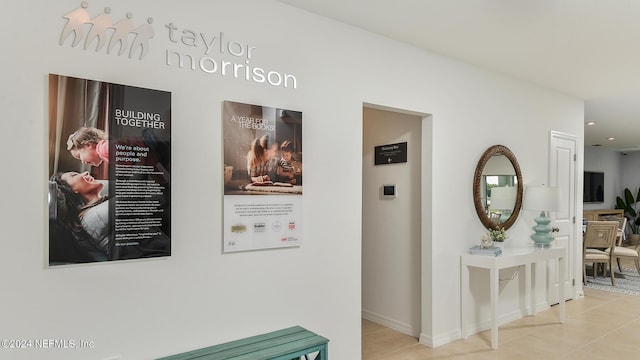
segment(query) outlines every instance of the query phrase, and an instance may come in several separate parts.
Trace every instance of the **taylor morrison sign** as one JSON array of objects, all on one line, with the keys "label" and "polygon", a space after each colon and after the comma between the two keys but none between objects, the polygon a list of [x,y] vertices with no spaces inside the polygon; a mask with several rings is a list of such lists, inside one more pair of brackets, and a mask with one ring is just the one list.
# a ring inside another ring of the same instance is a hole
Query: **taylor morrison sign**
[{"label": "taylor morrison sign", "polygon": [[[181,27],[171,22],[164,25],[162,29],[173,48],[165,50],[165,62],[167,66],[258,83],[264,83],[272,86],[296,89],[298,85],[297,76],[263,68],[252,64],[253,59],[257,51],[257,47],[237,41],[227,39],[222,31],[212,34]],[[101,13],[93,17],[89,14],[87,1],[82,1],[80,7],[62,16],[67,21],[62,30],[59,42],[61,46],[70,41],[72,47],[82,46],[86,50],[94,49],[97,53],[102,51],[110,55],[127,56],[132,59],[141,60],[147,55],[151,40],[155,35],[152,18],[148,17],[145,22],[138,25],[133,21],[133,14],[129,12],[121,19],[114,22],[110,7],[105,7]]]},{"label": "taylor morrison sign", "polygon": [[[146,23],[136,26],[132,20],[133,16],[131,13],[127,13],[125,18],[121,19],[114,23],[111,16],[111,9],[107,6],[102,13],[92,18],[90,16],[87,10],[89,2],[83,1],[80,7],[64,15],[63,18],[67,19],[66,25],[63,28],[60,39],[60,45],[64,44],[65,40],[73,35],[73,41],[71,45],[74,47],[78,46],[84,38],[83,46],[86,51],[95,41],[95,48],[96,52],[100,51],[106,46],[106,53],[110,54],[114,49],[118,49],[117,54],[121,55],[128,53],[129,58],[133,58],[134,54],[139,53],[139,59],[144,58],[148,51],[149,45],[149,40],[154,37],[154,31],[152,26],[153,18],[148,18]],[[85,30],[89,30],[88,32],[85,38]],[[133,41],[129,44],[132,37]]]}]

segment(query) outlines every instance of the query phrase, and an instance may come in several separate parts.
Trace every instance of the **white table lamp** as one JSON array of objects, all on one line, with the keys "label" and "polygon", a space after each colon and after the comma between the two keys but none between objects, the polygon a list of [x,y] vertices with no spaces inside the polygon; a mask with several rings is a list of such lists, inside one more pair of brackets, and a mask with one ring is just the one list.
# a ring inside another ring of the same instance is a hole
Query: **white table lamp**
[{"label": "white table lamp", "polygon": [[515,206],[516,199],[517,195],[517,188],[515,187],[503,186],[505,187],[495,187],[491,189],[491,201],[490,208],[492,209],[501,210],[501,214],[500,221],[502,223],[507,221],[511,214]]},{"label": "white table lamp", "polygon": [[560,195],[560,189],[556,187],[544,187],[546,186],[535,187],[531,186],[526,188],[524,196],[524,201],[523,205],[525,209],[540,211],[540,215],[535,219],[536,224],[533,228],[535,233],[530,236],[536,246],[545,247],[549,247],[554,238],[551,233],[552,228],[549,224],[551,220],[546,215],[545,211],[551,211],[558,212],[561,200]]}]

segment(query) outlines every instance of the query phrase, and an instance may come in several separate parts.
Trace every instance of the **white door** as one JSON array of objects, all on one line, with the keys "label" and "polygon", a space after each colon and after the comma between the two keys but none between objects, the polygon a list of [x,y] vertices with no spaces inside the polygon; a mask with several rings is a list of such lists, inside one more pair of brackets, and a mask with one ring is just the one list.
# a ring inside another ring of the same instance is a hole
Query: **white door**
[{"label": "white door", "polygon": [[[575,293],[574,289],[576,278],[575,264],[577,251],[579,244],[576,235],[576,150],[577,140],[575,136],[552,131],[550,135],[549,168],[549,186],[556,186],[560,188],[562,200],[559,211],[549,214],[552,220],[551,225],[559,230],[554,233],[556,246],[567,247],[566,275],[565,288],[566,299],[572,299]],[[554,264],[549,264],[548,279],[548,300],[550,305],[559,303],[559,299],[557,270]]]}]

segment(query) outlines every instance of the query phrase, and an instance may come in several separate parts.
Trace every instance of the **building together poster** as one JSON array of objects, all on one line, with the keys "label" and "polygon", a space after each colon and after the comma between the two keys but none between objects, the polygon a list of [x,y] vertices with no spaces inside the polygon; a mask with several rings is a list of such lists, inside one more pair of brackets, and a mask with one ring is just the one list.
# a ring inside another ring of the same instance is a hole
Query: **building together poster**
[{"label": "building together poster", "polygon": [[224,153],[224,240],[223,250],[228,252],[296,246],[300,245],[302,241],[302,113],[291,110],[225,101],[223,107]]},{"label": "building together poster", "polygon": [[167,256],[171,256],[171,216],[170,212],[171,188],[171,93],[167,92],[130,86],[50,74],[49,81],[49,265],[56,265]]}]

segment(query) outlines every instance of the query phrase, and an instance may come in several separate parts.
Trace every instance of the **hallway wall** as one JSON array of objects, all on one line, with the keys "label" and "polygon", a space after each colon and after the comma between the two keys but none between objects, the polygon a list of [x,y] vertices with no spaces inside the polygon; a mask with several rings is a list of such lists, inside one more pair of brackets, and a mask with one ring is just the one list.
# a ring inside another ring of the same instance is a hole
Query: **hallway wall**
[{"label": "hallway wall", "polygon": [[[78,0],[5,2],[0,17],[2,40],[0,106],[5,117],[0,123],[0,158],[3,168],[0,273],[5,274],[2,295],[4,336],[8,338],[83,339],[96,342],[92,349],[35,349],[1,350],[13,359],[103,359],[121,355],[122,359],[151,359],[299,324],[328,338],[332,359],[360,359],[362,222],[362,103],[370,103],[432,115],[429,174],[423,174],[423,203],[432,204],[433,211],[422,211],[422,261],[421,284],[422,342],[435,346],[460,338],[460,254],[478,242],[484,230],[474,211],[471,183],[478,158],[487,147],[497,143],[509,146],[519,159],[525,184],[544,182],[547,176],[547,141],[550,129],[577,135],[582,149],[583,101],[397,42],[269,0],[213,1],[89,0],[87,10],[94,18],[108,7],[114,20],[126,19],[128,12],[137,26],[151,18],[154,35],[143,60],[59,42],[66,14],[81,6]],[[47,238],[46,175],[48,94],[47,74],[60,74],[172,92],[172,254],[171,258],[47,268],[45,250]],[[303,244],[298,248],[222,254],[222,192],[223,170],[221,113],[223,100],[300,110],[303,114],[304,161]],[[297,76],[297,88],[277,86],[211,70],[214,59]],[[513,246],[527,244],[534,214],[525,212],[509,233]],[[501,315],[509,315],[519,308],[519,283],[510,283],[501,291]],[[253,48],[250,58],[234,56],[211,42],[214,36]],[[472,295],[479,306],[470,310],[479,322],[488,320],[488,285]],[[167,60],[167,50],[190,54],[197,60],[193,69]]]}]

